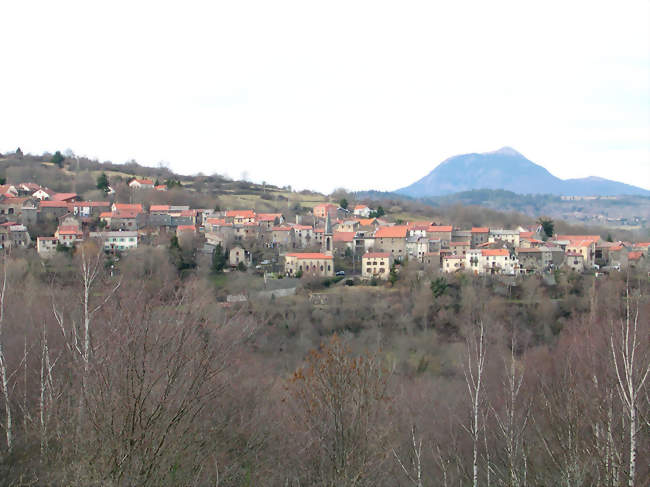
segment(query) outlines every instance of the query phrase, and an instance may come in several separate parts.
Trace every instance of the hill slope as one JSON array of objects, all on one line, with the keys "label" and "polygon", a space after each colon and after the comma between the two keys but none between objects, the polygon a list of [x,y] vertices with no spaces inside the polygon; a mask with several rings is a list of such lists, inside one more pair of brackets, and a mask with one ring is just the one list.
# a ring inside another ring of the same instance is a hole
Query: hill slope
[{"label": "hill slope", "polygon": [[610,180],[593,177],[563,180],[553,175],[543,167],[534,163],[515,150],[505,147],[494,152],[465,154],[452,157],[444,161],[425,177],[406,187],[399,189],[396,193],[413,197],[427,197],[444,195],[476,189],[500,189],[521,194],[609,195],[650,195],[650,191],[641,188]]}]

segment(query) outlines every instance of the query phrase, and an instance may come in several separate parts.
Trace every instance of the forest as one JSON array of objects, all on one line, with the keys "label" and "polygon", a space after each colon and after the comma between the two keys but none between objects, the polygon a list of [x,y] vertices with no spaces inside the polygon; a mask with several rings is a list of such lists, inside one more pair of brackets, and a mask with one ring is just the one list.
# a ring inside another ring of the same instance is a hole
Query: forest
[{"label": "forest", "polygon": [[118,259],[108,257],[90,241],[45,263],[28,250],[3,256],[0,269],[0,485],[117,485],[526,486],[648,486],[650,408],[648,390],[650,324],[647,276],[619,272],[602,281],[590,275],[562,274],[552,286],[535,276],[515,284],[486,277],[424,275],[406,265],[395,283],[373,286],[306,286],[294,296],[225,303],[216,299],[220,291],[208,268],[180,274],[166,246],[138,249]]}]

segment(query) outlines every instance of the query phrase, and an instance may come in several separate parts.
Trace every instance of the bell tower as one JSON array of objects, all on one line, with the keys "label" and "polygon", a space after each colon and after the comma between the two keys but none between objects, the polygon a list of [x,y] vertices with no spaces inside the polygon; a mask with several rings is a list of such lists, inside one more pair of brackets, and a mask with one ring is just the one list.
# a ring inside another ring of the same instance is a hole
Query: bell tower
[{"label": "bell tower", "polygon": [[322,252],[329,255],[333,255],[333,233],[329,214],[329,210],[326,215],[325,227],[324,230],[322,246]]}]

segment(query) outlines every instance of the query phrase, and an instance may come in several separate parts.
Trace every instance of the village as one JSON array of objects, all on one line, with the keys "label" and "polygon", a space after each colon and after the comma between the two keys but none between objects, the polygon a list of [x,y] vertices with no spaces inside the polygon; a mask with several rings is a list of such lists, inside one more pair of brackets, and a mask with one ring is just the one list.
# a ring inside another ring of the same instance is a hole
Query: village
[{"label": "village", "polygon": [[[252,209],[213,210],[182,206],[101,201],[82,201],[76,193],[57,193],[34,183],[5,184],[0,187],[0,243],[3,248],[35,248],[41,258],[48,259],[89,239],[99,241],[106,252],[119,254],[141,246],[157,244],[161,236],[176,237],[180,247],[191,248],[200,255],[211,256],[217,248],[224,252],[228,267],[241,270],[256,269],[265,274],[301,278],[351,276],[366,281],[389,280],[392,271],[407,262],[417,262],[422,270],[447,273],[465,272],[475,275],[497,275],[514,276],[549,273],[557,269],[601,275],[629,266],[645,269],[650,242],[609,242],[597,235],[547,235],[541,224],[507,229],[482,227],[458,228],[451,222],[418,221],[406,222],[390,222],[388,216],[361,203],[349,208],[330,202],[315,205],[310,213],[295,215],[295,221],[287,221],[282,213],[259,213]],[[131,192],[166,191],[168,186],[156,185],[149,179],[134,178],[128,184]],[[27,229],[46,221],[57,222],[54,235],[31,235]]]}]

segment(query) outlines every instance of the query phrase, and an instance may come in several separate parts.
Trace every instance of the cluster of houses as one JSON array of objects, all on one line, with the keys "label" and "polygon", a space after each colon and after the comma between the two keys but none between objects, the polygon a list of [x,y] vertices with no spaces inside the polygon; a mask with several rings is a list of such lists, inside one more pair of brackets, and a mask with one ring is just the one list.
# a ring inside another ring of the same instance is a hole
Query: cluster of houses
[{"label": "cluster of houses", "polygon": [[[330,203],[317,204],[310,215],[297,215],[295,222],[288,222],[282,213],[259,213],[251,209],[218,211],[211,209],[192,209],[187,206],[153,205],[147,208],[140,204],[81,201],[75,193],[55,193],[32,183],[0,186],[0,235],[0,245],[29,247],[32,243],[27,227],[42,221],[56,221],[58,227],[52,236],[37,236],[35,245],[40,256],[47,257],[64,247],[69,248],[86,239],[98,239],[108,252],[125,252],[149,241],[152,234],[163,232],[175,234],[180,241],[200,245],[206,253],[219,246],[228,250],[228,262],[232,267],[253,266],[253,249],[263,249],[279,258],[287,276],[334,276],[334,257],[346,258],[357,264],[363,279],[388,279],[394,262],[417,261],[424,267],[448,273],[467,272],[477,275],[493,274],[514,275],[547,272],[555,268],[563,267],[579,272],[607,267],[645,266],[650,243],[607,242],[594,235],[555,235],[547,239],[539,226],[508,229],[481,227],[462,229],[432,221],[417,221],[398,225],[370,215],[376,214],[369,206],[359,205],[349,210]],[[151,180],[133,179],[130,184],[133,189],[161,190]]]}]

